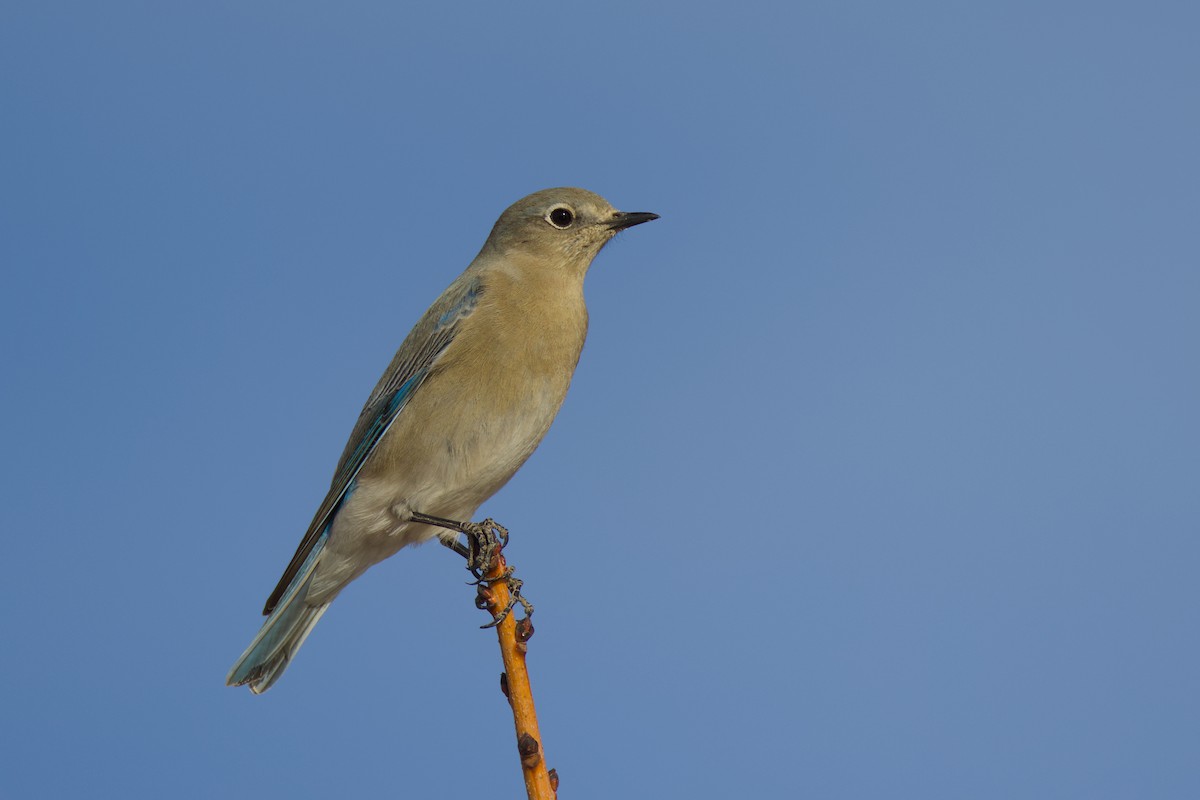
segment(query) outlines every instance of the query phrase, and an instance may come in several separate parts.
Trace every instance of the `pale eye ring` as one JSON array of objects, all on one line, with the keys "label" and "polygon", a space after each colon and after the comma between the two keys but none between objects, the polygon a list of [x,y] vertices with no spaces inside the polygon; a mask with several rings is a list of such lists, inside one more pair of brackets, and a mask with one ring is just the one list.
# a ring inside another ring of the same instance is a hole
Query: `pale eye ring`
[{"label": "pale eye ring", "polygon": [[559,229],[566,229],[570,227],[575,220],[575,214],[569,207],[563,206],[556,206],[547,213],[546,220],[553,226]]}]

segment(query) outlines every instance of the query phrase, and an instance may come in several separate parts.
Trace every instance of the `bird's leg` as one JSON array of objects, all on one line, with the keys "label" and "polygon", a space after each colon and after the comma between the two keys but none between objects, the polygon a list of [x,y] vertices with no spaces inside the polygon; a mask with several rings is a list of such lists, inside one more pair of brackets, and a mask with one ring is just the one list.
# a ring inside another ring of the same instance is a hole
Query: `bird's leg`
[{"label": "bird's leg", "polygon": [[467,539],[467,547],[457,541],[441,540],[443,545],[467,559],[467,568],[481,581],[488,571],[496,554],[508,543],[508,530],[489,517],[481,522],[460,522],[413,511],[410,518],[414,521],[463,533]]},{"label": "bird's leg", "polygon": [[438,541],[444,546],[456,553],[468,561],[470,560],[470,553],[468,548],[460,542],[457,538],[453,540],[449,540],[438,537]]}]

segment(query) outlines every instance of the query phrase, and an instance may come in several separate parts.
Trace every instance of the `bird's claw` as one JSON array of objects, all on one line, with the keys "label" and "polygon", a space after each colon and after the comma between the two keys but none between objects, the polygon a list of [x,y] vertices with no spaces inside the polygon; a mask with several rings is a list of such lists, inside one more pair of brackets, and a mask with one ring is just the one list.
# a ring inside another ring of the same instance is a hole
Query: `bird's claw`
[{"label": "bird's claw", "polygon": [[509,590],[509,600],[505,607],[495,614],[492,621],[479,627],[485,629],[494,627],[505,620],[517,603],[521,603],[525,621],[530,618],[534,610],[534,605],[521,594],[523,581],[515,577],[512,567],[507,567],[502,575],[490,581],[478,581],[480,587],[476,602],[477,607],[481,609],[487,609],[491,601],[491,594],[489,590],[489,584],[499,580],[504,580]]}]

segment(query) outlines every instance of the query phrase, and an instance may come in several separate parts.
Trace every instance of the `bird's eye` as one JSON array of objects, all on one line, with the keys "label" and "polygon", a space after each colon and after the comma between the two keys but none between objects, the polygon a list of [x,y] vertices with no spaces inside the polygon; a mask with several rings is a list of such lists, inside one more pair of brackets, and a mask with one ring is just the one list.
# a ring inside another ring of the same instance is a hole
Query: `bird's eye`
[{"label": "bird's eye", "polygon": [[547,220],[555,227],[561,229],[565,229],[571,226],[575,218],[574,214],[569,208],[560,206],[551,210],[547,216]]}]

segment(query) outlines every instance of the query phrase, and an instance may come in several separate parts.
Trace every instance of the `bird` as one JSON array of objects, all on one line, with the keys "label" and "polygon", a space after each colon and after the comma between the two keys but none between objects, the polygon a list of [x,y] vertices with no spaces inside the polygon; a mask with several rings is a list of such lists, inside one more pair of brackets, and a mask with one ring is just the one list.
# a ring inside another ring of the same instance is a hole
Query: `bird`
[{"label": "bird", "polygon": [[335,470],[331,486],[262,612],[268,619],[226,676],[227,686],[247,685],[255,695],[266,691],[278,680],[332,601],[351,581],[403,548],[436,538],[461,552],[457,536],[479,507],[510,480],[543,440],[564,400],[587,335],[588,315],[583,292],[584,279],[595,256],[620,231],[659,218],[652,212],[620,212],[601,196],[581,188],[563,187],[538,191],[515,202],[500,215],[477,256],[426,311],[402,343],[364,405]]}]

